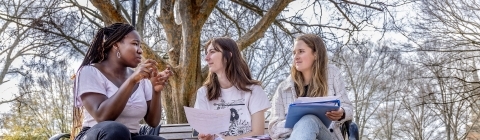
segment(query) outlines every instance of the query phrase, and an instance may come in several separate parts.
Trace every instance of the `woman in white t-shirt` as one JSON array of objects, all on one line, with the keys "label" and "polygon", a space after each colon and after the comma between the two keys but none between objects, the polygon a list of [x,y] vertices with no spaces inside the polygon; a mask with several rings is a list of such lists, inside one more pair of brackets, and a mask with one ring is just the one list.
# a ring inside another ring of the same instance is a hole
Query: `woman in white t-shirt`
[{"label": "woman in white t-shirt", "polygon": [[216,110],[229,108],[231,112],[230,125],[229,130],[221,133],[220,135],[208,134],[203,134],[200,131],[198,138],[202,140],[220,139],[233,140],[237,140],[238,138],[257,135],[263,135],[265,126],[264,125],[265,120],[264,113],[271,106],[266,94],[260,85],[259,81],[253,80],[248,66],[242,56],[235,41],[226,37],[212,38],[206,45],[205,48],[206,55],[205,60],[208,64],[209,69],[209,73],[203,86],[198,90],[195,104],[195,108],[211,110]]},{"label": "woman in white t-shirt", "polygon": [[[122,140],[139,139],[162,140],[163,138],[157,136],[139,135],[140,124],[140,120],[144,119],[147,124],[152,127],[156,127],[159,123],[161,118],[161,91],[171,73],[168,69],[162,72],[157,71],[157,63],[152,60],[147,60],[141,64],[141,58],[142,50],[140,46],[141,40],[139,34],[135,31],[132,25],[120,23],[116,23],[106,27],[102,28],[97,32],[79,69],[76,76],[74,90],[75,96],[75,106],[82,107],[84,115],[82,129],[79,134],[75,137],[76,140],[109,139]],[[130,68],[136,68],[135,71]]]}]

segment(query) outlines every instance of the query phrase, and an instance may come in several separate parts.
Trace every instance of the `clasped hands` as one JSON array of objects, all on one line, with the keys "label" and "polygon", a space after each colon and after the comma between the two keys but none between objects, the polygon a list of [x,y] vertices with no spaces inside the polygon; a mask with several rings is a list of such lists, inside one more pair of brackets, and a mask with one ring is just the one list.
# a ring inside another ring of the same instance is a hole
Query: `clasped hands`
[{"label": "clasped hands", "polygon": [[137,83],[141,81],[143,79],[148,79],[151,81],[153,88],[154,86],[155,93],[159,93],[165,86],[167,83],[169,77],[173,74],[171,71],[169,66],[164,70],[160,72],[157,69],[157,62],[151,59],[148,59],[142,63],[139,64],[136,69],[133,75],[132,75],[135,82]]}]

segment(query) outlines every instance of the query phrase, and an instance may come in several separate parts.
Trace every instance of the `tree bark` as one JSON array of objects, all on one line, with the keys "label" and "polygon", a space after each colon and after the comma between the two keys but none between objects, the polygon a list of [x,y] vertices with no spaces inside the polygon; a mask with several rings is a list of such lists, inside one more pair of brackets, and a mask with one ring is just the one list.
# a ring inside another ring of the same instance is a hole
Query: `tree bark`
[{"label": "tree bark", "polygon": [[[193,106],[195,101],[196,90],[201,86],[207,71],[205,68],[201,69],[200,46],[200,38],[202,29],[204,24],[208,19],[218,0],[211,0],[207,1],[201,0],[182,0],[178,1],[179,6],[178,11],[182,22],[179,26],[175,23],[174,6],[175,0],[161,0],[160,5],[160,14],[158,20],[164,28],[169,48],[168,57],[168,62],[166,62],[147,45],[142,42],[143,57],[147,59],[153,59],[159,63],[158,69],[163,69],[168,65],[171,67],[174,74],[169,80],[168,86],[164,89],[162,96],[162,104],[165,110],[167,117],[167,123],[187,123],[185,116],[183,106]],[[277,16],[292,0],[279,0],[274,3],[272,7],[253,28],[249,30],[246,34],[239,38],[237,43],[242,51],[244,49],[263,36],[265,32],[274,21]],[[105,26],[117,22],[128,22],[120,13],[110,1],[106,0],[91,0],[92,4],[99,10],[104,19]]]},{"label": "tree bark", "polygon": [[174,74],[169,81],[170,86],[168,91],[163,96],[163,102],[167,117],[167,123],[186,123],[186,115],[185,117],[183,106],[193,106],[195,99],[196,90],[200,87],[203,80],[201,75],[200,50],[200,37],[202,28],[217,2],[216,0],[212,1],[193,1],[187,0],[179,1],[179,11],[181,16],[182,24],[178,26],[175,22],[174,11],[174,1],[169,1],[165,0],[161,2],[161,14],[158,19],[162,24],[165,30],[167,41],[169,44],[169,62],[174,68]]},{"label": "tree bark", "polygon": [[90,0],[92,4],[93,5],[94,5],[101,14],[103,18],[104,24],[106,26],[110,25],[117,22],[127,23],[127,20],[119,13],[121,12],[117,10],[114,5],[110,0]]}]

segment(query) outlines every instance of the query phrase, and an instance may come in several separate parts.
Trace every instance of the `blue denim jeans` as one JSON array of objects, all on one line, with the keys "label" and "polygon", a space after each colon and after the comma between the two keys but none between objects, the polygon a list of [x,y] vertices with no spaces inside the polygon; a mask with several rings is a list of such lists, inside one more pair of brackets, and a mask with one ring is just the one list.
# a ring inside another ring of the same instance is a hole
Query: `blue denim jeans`
[{"label": "blue denim jeans", "polygon": [[105,121],[97,124],[92,127],[84,127],[81,131],[75,138],[75,140],[166,140],[163,138],[158,136],[148,135],[139,135],[135,133],[130,133],[127,127],[124,125],[120,123],[113,121]]},{"label": "blue denim jeans", "polygon": [[294,125],[293,130],[288,140],[316,140],[314,139],[323,140],[329,140],[333,139],[333,133],[329,131],[329,130],[322,122],[319,118],[314,115],[305,115]]}]

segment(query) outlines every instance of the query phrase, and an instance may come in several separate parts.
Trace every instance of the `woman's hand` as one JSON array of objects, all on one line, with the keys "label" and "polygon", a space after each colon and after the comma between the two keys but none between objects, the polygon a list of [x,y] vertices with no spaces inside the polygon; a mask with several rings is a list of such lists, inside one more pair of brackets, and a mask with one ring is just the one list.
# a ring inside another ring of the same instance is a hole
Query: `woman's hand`
[{"label": "woman's hand", "polygon": [[131,76],[132,79],[135,83],[139,83],[142,79],[148,79],[156,76],[158,72],[157,71],[157,66],[156,68],[157,62],[151,59],[149,59],[139,65],[137,67],[135,71]]},{"label": "woman's hand", "polygon": [[344,113],[343,107],[342,109],[340,106],[339,110],[335,111],[330,111],[326,113],[326,115],[330,120],[335,121],[339,121],[342,117]]},{"label": "woman's hand", "polygon": [[221,137],[225,140],[237,140],[240,139],[234,136],[228,136],[226,137]]},{"label": "woman's hand", "polygon": [[214,140],[214,135],[210,134],[199,134],[198,137],[199,140]]},{"label": "woman's hand", "polygon": [[155,92],[155,93],[159,93],[164,88],[167,83],[168,79],[172,74],[171,70],[170,72],[170,67],[167,67],[164,71],[160,72],[159,73],[154,75],[154,76],[150,78],[150,80],[154,88]]}]

